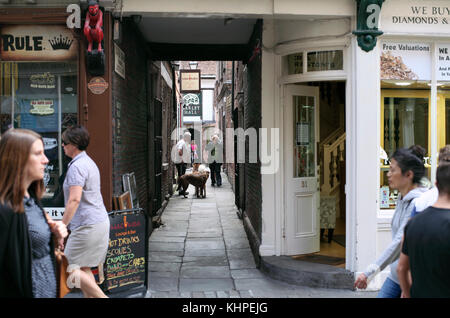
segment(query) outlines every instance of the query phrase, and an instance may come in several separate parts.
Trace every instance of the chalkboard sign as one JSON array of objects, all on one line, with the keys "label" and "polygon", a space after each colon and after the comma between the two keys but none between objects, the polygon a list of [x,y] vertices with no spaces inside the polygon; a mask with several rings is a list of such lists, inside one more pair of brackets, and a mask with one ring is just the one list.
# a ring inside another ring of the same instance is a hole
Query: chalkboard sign
[{"label": "chalkboard sign", "polygon": [[110,241],[105,263],[105,290],[111,292],[117,292],[144,284],[146,275],[145,242],[145,216],[141,213],[137,214],[131,213],[118,213],[114,215],[110,215]]}]

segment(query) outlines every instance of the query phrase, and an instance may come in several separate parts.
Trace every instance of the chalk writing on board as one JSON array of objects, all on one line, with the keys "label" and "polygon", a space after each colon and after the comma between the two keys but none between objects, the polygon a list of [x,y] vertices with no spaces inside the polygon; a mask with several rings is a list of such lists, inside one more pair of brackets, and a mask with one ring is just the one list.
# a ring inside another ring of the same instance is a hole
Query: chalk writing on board
[{"label": "chalk writing on board", "polygon": [[125,287],[133,284],[140,285],[144,283],[145,279],[145,269],[146,265],[145,256],[145,227],[144,216],[133,214],[124,214],[110,218],[110,240],[105,263],[106,271],[106,288],[110,291],[117,291],[121,290]]}]

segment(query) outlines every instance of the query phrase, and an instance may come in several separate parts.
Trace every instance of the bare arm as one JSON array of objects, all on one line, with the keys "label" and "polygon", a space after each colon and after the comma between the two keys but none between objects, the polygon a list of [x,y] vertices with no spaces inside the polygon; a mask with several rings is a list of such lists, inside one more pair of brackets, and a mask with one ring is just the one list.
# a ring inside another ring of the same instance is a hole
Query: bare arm
[{"label": "bare arm", "polygon": [[62,221],[64,224],[68,225],[75,214],[76,211],[80,203],[82,195],[82,187],[80,186],[70,186],[69,191],[69,196]]},{"label": "bare arm", "polygon": [[410,298],[410,291],[411,285],[410,274],[410,270],[409,257],[405,254],[401,253],[400,255],[399,262],[397,268],[397,272],[399,281],[402,291],[402,298]]}]

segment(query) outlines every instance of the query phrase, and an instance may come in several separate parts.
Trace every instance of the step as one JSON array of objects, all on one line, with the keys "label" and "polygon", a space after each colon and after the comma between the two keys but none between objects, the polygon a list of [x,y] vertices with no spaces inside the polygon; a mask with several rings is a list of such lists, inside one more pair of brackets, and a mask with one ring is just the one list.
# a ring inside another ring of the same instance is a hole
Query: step
[{"label": "step", "polygon": [[329,265],[307,262],[296,260],[288,256],[263,256],[261,259],[261,265],[260,269],[270,277],[274,279],[301,286],[320,288],[347,289],[353,290],[354,278],[354,274],[348,270]]}]

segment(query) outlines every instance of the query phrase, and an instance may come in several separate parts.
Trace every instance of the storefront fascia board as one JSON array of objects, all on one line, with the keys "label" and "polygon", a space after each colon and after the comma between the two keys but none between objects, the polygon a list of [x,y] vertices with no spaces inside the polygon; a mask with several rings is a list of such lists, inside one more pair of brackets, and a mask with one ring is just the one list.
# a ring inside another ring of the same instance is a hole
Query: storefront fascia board
[{"label": "storefront fascia board", "polygon": [[123,1],[123,7],[122,12],[124,15],[137,14],[148,16],[155,14],[169,16],[173,14],[177,16],[182,16],[211,17],[223,15],[273,15],[273,0],[248,0],[244,1],[240,0],[215,1],[203,0],[188,0],[178,1],[156,0],[149,1],[133,0]]},{"label": "storefront fascia board", "polygon": [[138,0],[128,0],[123,2],[122,14],[126,16],[134,14],[139,14],[145,16],[151,16],[156,15],[193,17],[211,17],[229,15],[239,17],[262,16],[288,17],[303,16],[315,16],[328,17],[351,16],[355,15],[356,6],[354,0],[323,0],[312,2],[308,0],[232,0],[222,1],[196,0],[171,1],[161,0],[144,1]]},{"label": "storefront fascia board", "polygon": [[322,0],[313,2],[309,0],[274,0],[274,14],[278,16],[283,15],[302,15],[307,16],[311,15],[332,16],[351,16],[355,15],[356,5],[354,0]]}]

